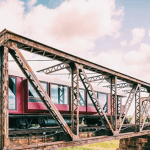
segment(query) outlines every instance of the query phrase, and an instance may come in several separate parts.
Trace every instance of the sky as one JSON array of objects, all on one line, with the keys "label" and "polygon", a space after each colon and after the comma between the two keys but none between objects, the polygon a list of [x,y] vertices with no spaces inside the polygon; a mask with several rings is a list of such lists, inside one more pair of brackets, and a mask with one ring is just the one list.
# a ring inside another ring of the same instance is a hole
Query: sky
[{"label": "sky", "polygon": [[[139,0],[54,0],[0,0],[0,30],[7,29],[32,39],[43,43],[69,53],[91,61],[101,65],[145,81],[150,83],[150,1],[148,0],[143,1]],[[50,61],[49,63],[45,62],[41,63],[29,62],[34,71],[59,63],[55,61]],[[22,52],[26,59],[44,59],[37,55],[30,54],[26,52]],[[16,65],[12,62],[9,66],[10,69],[14,69],[16,72]]]}]

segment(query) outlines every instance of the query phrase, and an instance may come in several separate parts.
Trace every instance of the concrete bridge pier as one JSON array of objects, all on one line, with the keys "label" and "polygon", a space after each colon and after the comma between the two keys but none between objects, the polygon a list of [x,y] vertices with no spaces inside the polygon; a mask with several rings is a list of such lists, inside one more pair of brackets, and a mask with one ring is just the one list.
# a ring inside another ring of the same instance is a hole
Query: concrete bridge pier
[{"label": "concrete bridge pier", "polygon": [[145,135],[143,136],[133,137],[129,138],[121,139],[119,144],[119,148],[116,150],[150,150],[150,135]]}]

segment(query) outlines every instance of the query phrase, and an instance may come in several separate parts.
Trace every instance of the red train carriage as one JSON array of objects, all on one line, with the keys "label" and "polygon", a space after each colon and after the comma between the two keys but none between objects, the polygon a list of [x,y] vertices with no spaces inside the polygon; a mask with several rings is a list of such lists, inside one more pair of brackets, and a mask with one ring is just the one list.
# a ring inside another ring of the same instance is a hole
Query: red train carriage
[{"label": "red train carriage", "polygon": [[[9,122],[10,128],[26,128],[31,127],[32,124],[40,124],[40,126],[53,126],[57,125],[51,116],[48,112],[45,106],[36,93],[30,84],[25,78],[14,76],[9,76],[9,118]],[[55,105],[60,112],[61,113],[68,124],[71,125],[71,101],[70,103],[71,95],[71,89],[69,86],[65,85],[41,81],[41,83],[46,91],[53,101]],[[84,119],[85,124],[89,125],[96,124],[100,124],[101,122],[93,105],[85,90],[80,88],[79,92],[79,96],[80,98],[79,102],[80,124]],[[99,91],[96,91],[97,96],[101,103],[105,111],[108,116],[110,115],[110,95],[107,93],[103,93]]]}]

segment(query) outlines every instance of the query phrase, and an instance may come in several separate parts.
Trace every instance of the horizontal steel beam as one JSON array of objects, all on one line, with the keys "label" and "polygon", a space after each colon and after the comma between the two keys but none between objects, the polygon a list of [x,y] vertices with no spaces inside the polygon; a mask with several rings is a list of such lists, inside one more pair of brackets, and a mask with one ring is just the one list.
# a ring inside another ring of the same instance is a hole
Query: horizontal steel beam
[{"label": "horizontal steel beam", "polygon": [[[142,88],[141,86],[140,91],[141,92],[148,92],[146,88]],[[128,93],[130,93],[130,90],[123,90],[123,92]]]},{"label": "horizontal steel beam", "polygon": [[[117,88],[123,88],[132,87],[132,84],[128,83],[119,83],[121,84],[116,84]],[[105,85],[107,86],[102,86],[105,87],[110,88],[111,86],[111,85]],[[112,85],[112,87],[113,86],[115,85]]]},{"label": "horizontal steel beam", "polygon": [[36,72],[45,72],[43,73],[48,74],[58,71],[59,71],[70,67],[69,66],[68,64],[61,63],[47,68],[41,69],[43,70],[39,70]]},{"label": "horizontal steel beam", "polygon": [[88,80],[90,82],[98,81],[101,80],[101,81],[105,79],[108,79],[108,77],[102,75],[98,75],[98,76],[89,77]]},{"label": "horizontal steel beam", "polygon": [[[111,76],[117,76],[117,79],[119,79],[129,83],[137,84],[141,84],[141,86],[146,88],[149,89],[150,89],[150,84],[146,82],[140,80],[124,74],[113,70],[102,66],[83,59],[73,55],[67,53],[54,48],[43,44],[30,39],[14,33],[5,29],[0,34],[0,39],[4,34],[6,38],[7,36],[7,41],[15,41],[13,42],[17,43],[18,47],[20,47],[25,50],[33,53],[37,53],[40,55],[55,59],[59,61],[65,62],[68,61],[76,63],[83,65],[83,68],[91,71],[99,73],[104,75]],[[6,42],[4,42],[3,45],[6,45]],[[28,48],[23,48],[25,47],[30,47]]]}]

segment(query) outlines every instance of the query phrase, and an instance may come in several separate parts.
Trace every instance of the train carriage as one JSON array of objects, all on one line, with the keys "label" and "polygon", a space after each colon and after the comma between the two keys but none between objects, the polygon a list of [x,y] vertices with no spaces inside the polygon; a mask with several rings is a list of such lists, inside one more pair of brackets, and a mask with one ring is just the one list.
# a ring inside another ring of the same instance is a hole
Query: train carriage
[{"label": "train carriage", "polygon": [[[41,126],[53,126],[57,125],[56,123],[48,112],[45,106],[38,96],[35,91],[30,84],[25,78],[12,75],[10,75],[9,78],[9,122],[10,128],[27,128],[32,126],[32,124],[38,124]],[[71,125],[71,87],[68,85],[66,85],[58,83],[46,82],[48,81],[41,80],[40,82],[51,98],[56,107],[62,115],[68,124],[69,125]],[[79,113],[80,115],[79,120],[80,124],[83,120],[85,124],[90,125],[96,124],[101,125],[101,122],[98,115],[96,110],[91,101],[85,89],[81,88],[79,90]],[[101,103],[105,112],[109,117],[110,114],[110,94],[108,93],[95,90],[98,99]],[[117,95],[121,98],[123,96]]]}]

